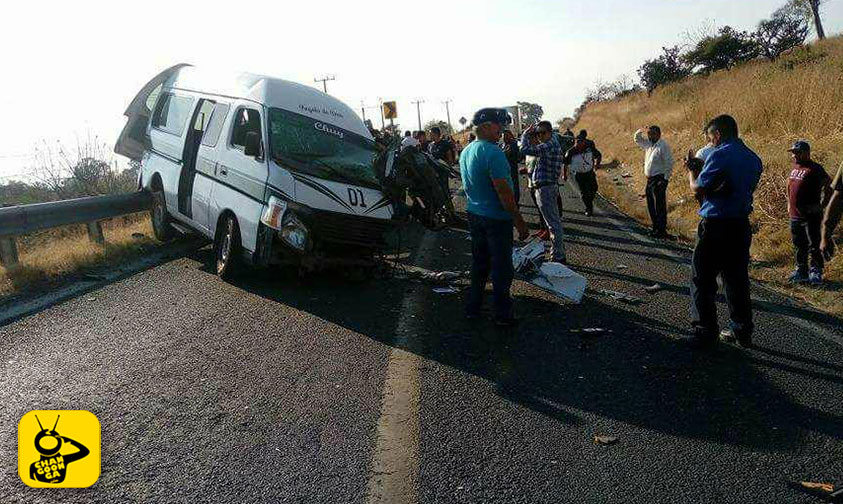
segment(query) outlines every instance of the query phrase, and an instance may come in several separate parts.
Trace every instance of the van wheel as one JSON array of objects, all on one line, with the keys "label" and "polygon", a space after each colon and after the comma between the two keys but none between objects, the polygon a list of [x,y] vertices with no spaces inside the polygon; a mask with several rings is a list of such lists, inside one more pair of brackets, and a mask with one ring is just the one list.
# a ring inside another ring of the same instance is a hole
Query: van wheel
[{"label": "van wheel", "polygon": [[239,230],[236,219],[233,214],[227,214],[220,223],[217,230],[214,246],[215,254],[215,269],[218,276],[225,280],[229,280],[235,276],[240,267],[241,242]]},{"label": "van wheel", "polygon": [[171,225],[171,219],[167,211],[164,193],[163,190],[154,190],[152,194],[151,220],[154,234],[157,240],[164,242],[172,240],[174,236],[174,230]]}]

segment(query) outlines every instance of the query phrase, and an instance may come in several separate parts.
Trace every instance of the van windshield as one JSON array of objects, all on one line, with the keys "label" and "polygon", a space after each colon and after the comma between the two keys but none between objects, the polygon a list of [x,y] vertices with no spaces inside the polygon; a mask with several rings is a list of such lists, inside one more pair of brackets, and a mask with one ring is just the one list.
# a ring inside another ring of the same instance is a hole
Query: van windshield
[{"label": "van windshield", "polygon": [[269,108],[270,151],[273,159],[294,170],[325,179],[374,187],[379,187],[374,168],[374,162],[377,152],[374,142],[361,136],[343,129],[297,113],[277,108]]}]

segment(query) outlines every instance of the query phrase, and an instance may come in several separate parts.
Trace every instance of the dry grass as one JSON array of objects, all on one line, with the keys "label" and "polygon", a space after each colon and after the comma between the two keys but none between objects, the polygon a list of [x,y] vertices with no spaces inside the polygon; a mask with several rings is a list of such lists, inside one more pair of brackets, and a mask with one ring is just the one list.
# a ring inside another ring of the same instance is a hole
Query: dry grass
[{"label": "dry grass", "polygon": [[[752,251],[753,259],[759,264],[753,268],[753,276],[828,311],[843,315],[843,260],[839,257],[825,268],[828,285],[825,289],[791,288],[781,280],[794,266],[786,206],[786,182],[790,167],[790,155],[786,150],[795,139],[803,138],[812,143],[815,158],[833,175],[843,158],[843,38],[835,37],[798,50],[773,63],[756,62],[708,76],[700,76],[658,89],[650,96],[642,92],[617,100],[589,105],[577,127],[587,129],[603,153],[605,162],[616,167],[601,172],[601,192],[634,217],[649,223],[644,199],[643,154],[632,141],[633,131],[644,125],[659,124],[678,161],[691,149],[695,150],[705,144],[701,129],[709,119],[722,113],[729,113],[738,120],[744,141],[762,157],[765,170],[756,194],[755,211],[752,218],[756,231]],[[690,194],[680,162],[676,167],[668,192],[669,221],[672,232],[691,240],[695,235],[698,206]],[[630,173],[632,178],[621,178],[622,173]]]},{"label": "dry grass", "polygon": [[72,226],[43,232],[23,237],[18,241],[19,257],[19,264],[10,269],[0,268],[0,299],[22,293],[43,290],[55,285],[75,275],[98,268],[107,266],[147,252],[159,243],[154,240],[148,213],[142,213],[115,219],[103,223],[103,231],[106,242],[105,247],[90,243],[84,226]]}]

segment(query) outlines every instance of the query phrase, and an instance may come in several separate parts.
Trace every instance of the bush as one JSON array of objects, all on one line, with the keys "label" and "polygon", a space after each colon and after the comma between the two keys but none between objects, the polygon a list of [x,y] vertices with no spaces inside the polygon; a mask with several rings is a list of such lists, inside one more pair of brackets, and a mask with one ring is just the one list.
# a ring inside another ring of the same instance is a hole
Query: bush
[{"label": "bush", "polygon": [[679,46],[669,47],[663,47],[663,54],[655,59],[646,61],[638,70],[637,72],[642,83],[648,92],[652,92],[656,87],[680,80],[690,75],[691,70],[681,57]]},{"label": "bush", "polygon": [[755,58],[759,53],[758,45],[751,35],[745,32],[737,31],[728,26],[720,28],[716,35],[706,37],[697,42],[695,47],[683,55],[684,62],[691,68],[701,73],[708,73],[723,69],[728,69],[737,64]]}]

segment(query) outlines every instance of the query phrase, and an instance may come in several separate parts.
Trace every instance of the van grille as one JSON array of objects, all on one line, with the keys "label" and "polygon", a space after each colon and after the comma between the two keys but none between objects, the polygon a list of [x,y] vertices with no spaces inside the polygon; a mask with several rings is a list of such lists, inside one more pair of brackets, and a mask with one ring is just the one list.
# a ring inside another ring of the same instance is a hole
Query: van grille
[{"label": "van grille", "polygon": [[386,244],[384,235],[393,227],[392,221],[323,211],[314,211],[310,218],[310,224],[314,232],[313,237],[320,243],[350,245],[373,249],[383,248]]}]

